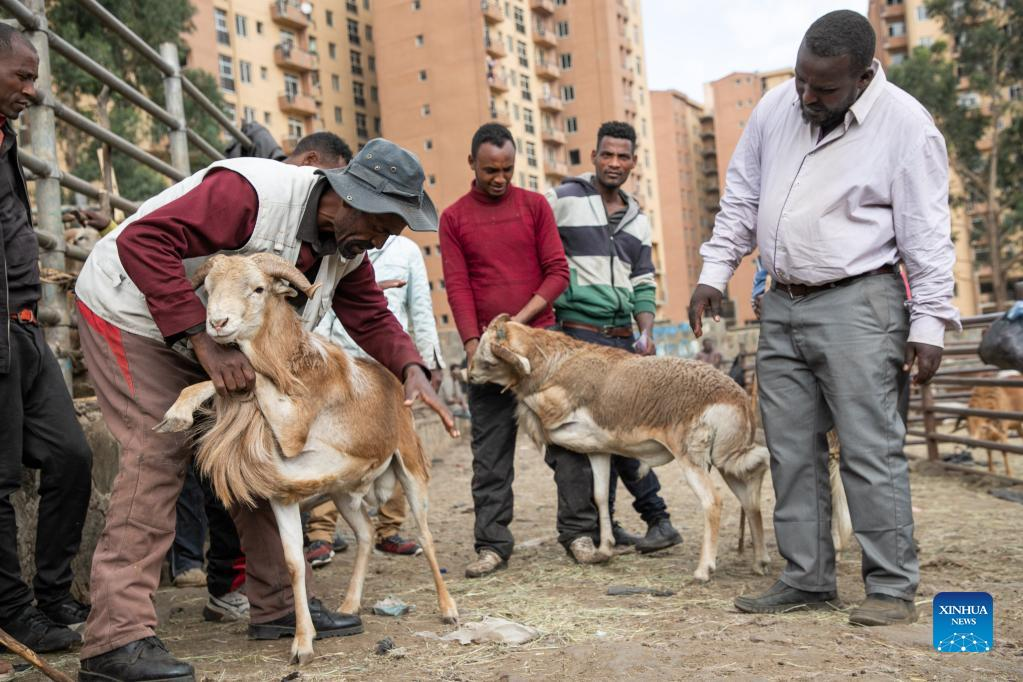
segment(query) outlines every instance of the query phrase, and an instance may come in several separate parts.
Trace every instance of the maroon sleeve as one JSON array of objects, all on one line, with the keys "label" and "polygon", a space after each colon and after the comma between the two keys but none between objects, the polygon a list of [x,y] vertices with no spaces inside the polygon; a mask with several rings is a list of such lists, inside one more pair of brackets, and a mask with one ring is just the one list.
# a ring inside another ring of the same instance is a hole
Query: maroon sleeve
[{"label": "maroon sleeve", "polygon": [[541,195],[535,195],[533,216],[535,217],[537,253],[543,275],[543,279],[534,293],[538,295],[551,304],[565,291],[569,284],[569,268],[552,209],[546,199]]},{"label": "maroon sleeve", "polygon": [[240,174],[226,170],[208,174],[196,188],[128,225],[116,239],[118,256],[127,274],[144,296],[152,317],[163,336],[171,342],[188,329],[205,322],[206,314],[205,307],[194,291],[185,273],[182,259],[213,254],[222,250],[237,249],[246,243],[252,234],[258,209],[258,200],[254,189]]},{"label": "maroon sleeve", "polygon": [[477,316],[475,299],[469,280],[468,271],[458,232],[457,221],[450,208],[442,213],[439,232],[443,270],[448,301],[461,339],[464,344],[467,340],[480,337],[480,326]]},{"label": "maroon sleeve", "polygon": [[429,371],[419,354],[414,343],[388,308],[386,298],[376,282],[372,265],[367,258],[358,267],[343,278],[338,285],[332,301],[332,308],[345,329],[359,346],[403,381],[403,369],[411,364],[421,365],[429,376]]}]

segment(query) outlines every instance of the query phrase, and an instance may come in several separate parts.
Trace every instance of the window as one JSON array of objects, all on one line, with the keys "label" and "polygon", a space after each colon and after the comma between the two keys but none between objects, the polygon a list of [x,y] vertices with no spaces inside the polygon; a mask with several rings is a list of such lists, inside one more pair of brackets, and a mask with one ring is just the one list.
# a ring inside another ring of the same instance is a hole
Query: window
[{"label": "window", "polygon": [[288,136],[297,140],[304,135],[304,125],[302,120],[294,117],[288,117]]},{"label": "window", "polygon": [[578,129],[578,125],[577,118],[574,116],[565,118],[565,124],[566,132],[571,133],[575,133]]},{"label": "window", "polygon": [[903,0],[886,0],[886,4],[889,6],[896,6],[901,5],[903,4]]},{"label": "window", "polygon": [[917,19],[921,21],[929,19],[927,9],[925,5],[921,4],[921,5],[917,7]]},{"label": "window", "polygon": [[353,90],[354,102],[356,106],[365,106],[366,102],[365,101],[364,87],[363,83],[353,81],[352,86]]},{"label": "window", "polygon": [[260,76],[261,80],[267,80],[268,78],[268,68],[264,66],[260,66]]},{"label": "window", "polygon": [[424,44],[424,36],[421,34],[415,36],[415,43],[416,47],[422,47]]},{"label": "window", "polygon": [[223,111],[227,118],[234,120],[236,115],[236,111],[235,106],[229,103],[225,103],[223,106]]},{"label": "window", "polygon": [[267,126],[271,125],[272,119],[272,117],[271,112],[264,112],[264,125],[268,125]]},{"label": "window", "polygon": [[433,144],[432,139],[428,138],[424,140],[424,148],[427,150],[432,150],[433,146]]},{"label": "window", "polygon": [[351,72],[355,75],[362,75],[363,73],[361,57],[361,52],[351,49],[350,54]]},{"label": "window", "polygon": [[567,5],[567,0],[554,0],[554,4],[557,6],[563,6]]},{"label": "window", "polygon": [[370,10],[370,0],[363,0],[363,6],[364,10]]},{"label": "window", "polygon": [[1023,99],[1023,86],[1017,84],[1009,87],[1008,95],[1010,100],[1017,101]]},{"label": "window", "polygon": [[331,86],[334,91],[340,91],[340,77],[336,74],[331,74]]},{"label": "window", "polygon": [[256,21],[255,27],[256,29],[256,33],[260,35],[264,34],[263,33],[263,22],[259,21]]},{"label": "window", "polygon": [[[435,175],[431,174],[428,177],[428,182],[430,186],[434,186],[436,183],[436,179]],[[444,322],[447,323],[447,314],[442,317],[444,318]]]},{"label": "window", "polygon": [[426,117],[430,115],[430,105],[428,104],[423,104],[421,107],[421,116]]},{"label": "window", "polygon": [[528,133],[534,133],[535,131],[534,119],[532,110],[524,107],[523,110],[523,118],[525,130]]},{"label": "window", "polygon": [[347,19],[347,31],[350,44],[355,45],[361,45],[361,38],[359,32],[359,25],[357,20],[351,19]]},{"label": "window", "polygon": [[558,37],[565,37],[569,35],[569,25],[568,21],[558,21],[555,26],[555,32]]},{"label": "window", "polygon": [[412,0],[411,7],[412,7],[412,11],[419,11],[421,8],[421,0]]},{"label": "window", "polygon": [[331,59],[336,59],[337,49],[336,43],[330,42],[328,44],[328,54]]},{"label": "window", "polygon": [[526,34],[526,28],[524,10],[522,7],[515,6],[513,11],[515,27],[516,31],[522,34]]},{"label": "window", "polygon": [[293,100],[298,93],[300,88],[300,80],[297,75],[289,73],[285,73],[284,78],[285,92],[289,100]]},{"label": "window", "polygon": [[519,64],[523,67],[528,68],[529,64],[528,57],[528,52],[526,43],[522,41],[517,41],[516,48]]},{"label": "window", "polygon": [[581,159],[580,150],[578,149],[569,150],[569,164],[576,165],[580,164]]},{"label": "window", "polygon": [[376,63],[374,55],[369,55],[367,59],[368,66],[369,72],[376,72]]},{"label": "window", "polygon": [[246,16],[235,14],[236,35],[240,37],[247,37],[247,20]]},{"label": "window", "polygon": [[902,52],[892,53],[889,60],[890,65],[896,65],[900,64],[904,62],[906,58],[906,53]]},{"label": "window", "polygon": [[959,94],[957,99],[959,107],[970,109],[975,109],[980,107],[980,98],[976,93],[970,92]]},{"label": "window", "polygon": [[362,138],[368,138],[367,122],[367,118],[365,114],[361,112],[357,112],[355,115],[356,119],[356,131],[358,136]]},{"label": "window", "polygon": [[228,30],[227,15],[227,11],[220,9],[215,9],[214,11],[216,38],[217,43],[224,45],[230,45],[230,38]]},{"label": "window", "polygon": [[422,82],[427,80],[427,72],[425,69],[419,71],[419,80]]},{"label": "window", "polygon": [[891,37],[896,37],[905,35],[905,22],[899,21],[889,23],[888,28],[888,35]]},{"label": "window", "polygon": [[560,67],[564,70],[571,69],[572,65],[572,57],[571,53],[562,53],[560,56]]},{"label": "window", "polygon": [[371,101],[376,102],[379,100],[378,88],[375,85],[370,87],[370,97]]},{"label": "window", "polygon": [[427,245],[423,247],[423,251],[425,256],[430,256],[431,254],[431,247]]},{"label": "window", "polygon": [[522,98],[528,101],[531,101],[530,80],[528,76],[524,74],[520,76],[520,82]]},{"label": "window", "polygon": [[528,185],[530,190],[534,191],[538,191],[539,185],[538,177],[534,175],[530,175]]},{"label": "window", "polygon": [[574,100],[574,86],[570,85],[563,85],[562,88],[562,98],[564,102],[569,102]]},{"label": "window", "polygon": [[334,106],[334,119],[336,123],[343,123],[343,119],[342,108],[338,106]]},{"label": "window", "polygon": [[[251,83],[251,63],[239,60],[239,80],[243,83]],[[250,118],[245,120],[251,120]]]},{"label": "window", "polygon": [[328,27],[334,26],[334,19],[333,12],[329,10],[326,10],[325,15],[325,22]]},{"label": "window", "polygon": [[537,167],[538,165],[536,154],[536,148],[535,143],[531,142],[526,142],[525,148],[526,150],[527,164],[531,167]]},{"label": "window", "polygon": [[310,36],[308,39],[308,46],[307,51],[312,54],[318,54],[318,45],[317,41],[315,37]]},{"label": "window", "polygon": [[230,57],[223,55],[218,55],[218,68],[220,87],[226,91],[233,92],[235,88],[233,69],[233,64]]},{"label": "window", "polygon": [[256,112],[254,108],[249,106],[245,106],[243,110],[243,120],[247,122],[254,122],[256,119]]},{"label": "window", "polygon": [[373,42],[373,29],[372,25],[366,24],[364,30],[365,34],[365,38],[367,42]]},{"label": "window", "polygon": [[933,37],[929,36],[923,36],[919,39],[918,44],[919,46],[928,47],[933,44]]},{"label": "window", "polygon": [[374,117],[374,131],[377,136],[381,135],[381,117]]},{"label": "window", "polygon": [[356,0],[346,0],[346,7],[347,11],[354,13],[358,13],[358,6]]},{"label": "window", "polygon": [[441,317],[441,321],[443,325],[445,325],[449,324],[449,316],[446,314],[442,314]]}]

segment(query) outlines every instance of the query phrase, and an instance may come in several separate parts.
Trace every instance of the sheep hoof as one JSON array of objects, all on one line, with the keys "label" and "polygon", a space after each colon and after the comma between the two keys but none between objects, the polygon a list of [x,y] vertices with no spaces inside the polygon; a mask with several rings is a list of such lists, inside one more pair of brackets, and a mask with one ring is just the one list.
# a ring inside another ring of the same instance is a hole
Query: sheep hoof
[{"label": "sheep hoof", "polygon": [[459,621],[459,617],[456,611],[455,613],[451,614],[443,614],[441,619],[443,624],[450,625],[458,625]]},{"label": "sheep hoof", "polygon": [[186,431],[193,426],[193,420],[190,414],[187,418],[172,416],[168,413],[163,420],[153,427],[153,431],[161,433],[169,433]]},{"label": "sheep hoof", "polygon": [[766,558],[756,560],[754,567],[754,571],[759,575],[767,575],[770,564],[770,560]]},{"label": "sheep hoof", "polygon": [[303,651],[297,650],[292,650],[291,657],[289,663],[292,664],[296,664],[300,666],[310,663],[314,658],[314,653],[312,649]]},{"label": "sheep hoof", "polygon": [[713,567],[704,567],[700,566],[694,573],[694,576],[698,581],[703,582],[709,582],[711,573],[713,572]]}]

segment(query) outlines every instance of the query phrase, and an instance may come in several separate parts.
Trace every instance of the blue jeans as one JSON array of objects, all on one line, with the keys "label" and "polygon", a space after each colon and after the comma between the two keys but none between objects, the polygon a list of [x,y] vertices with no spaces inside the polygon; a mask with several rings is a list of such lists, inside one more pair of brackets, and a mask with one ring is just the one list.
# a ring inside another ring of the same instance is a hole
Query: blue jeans
[{"label": "blue jeans", "polygon": [[[599,518],[593,499],[593,485],[589,459],[559,446],[550,445],[546,450],[545,461],[554,472],[558,495],[557,527],[561,544],[566,547],[577,537],[588,535],[599,541]],[[617,483],[620,478],[634,498],[633,507],[649,527],[669,517],[665,502],[659,495],[660,483],[653,471],[639,477],[639,460],[616,455],[612,457],[609,502],[609,510],[613,519]],[[563,328],[562,333],[583,341],[634,352],[632,339],[612,337],[586,330]]]}]

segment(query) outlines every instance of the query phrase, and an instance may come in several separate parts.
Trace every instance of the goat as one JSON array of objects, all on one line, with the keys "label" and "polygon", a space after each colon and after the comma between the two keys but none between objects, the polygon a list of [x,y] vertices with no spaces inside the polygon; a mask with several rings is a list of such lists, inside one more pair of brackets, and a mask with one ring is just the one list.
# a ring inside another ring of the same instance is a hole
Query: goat
[{"label": "goat", "polygon": [[[290,661],[302,664],[312,659],[314,630],[307,603],[299,502],[316,493],[328,493],[357,536],[357,555],[341,612],[358,614],[372,541],[371,524],[362,499],[371,493],[380,502],[389,499],[396,479],[403,485],[434,580],[443,621],[457,623],[457,608],[444,583],[427,523],[428,465],[399,381],[377,362],[350,358],[341,348],[303,329],[299,317],[284,298],[297,295],[292,286],[309,296],[316,290],[297,268],[273,254],[256,254],[248,256],[214,256],[203,263],[191,278],[196,287],[205,283],[207,294],[207,332],[220,344],[236,343],[257,372],[254,400],[216,397],[217,423],[202,438],[196,459],[225,505],[253,503],[262,497],[269,500],[278,525],[294,593],[297,626]],[[181,431],[193,426],[193,412],[215,393],[211,381],[185,387],[156,430]]]},{"label": "goat", "polygon": [[[991,386],[977,386],[972,389],[968,407],[974,409],[981,409],[1006,412],[1023,412],[1023,389],[1011,387]],[[1013,428],[1023,437],[1023,420],[1006,420],[975,416],[969,416],[966,421],[971,438],[1003,443],[1008,442],[1008,429]],[[1009,453],[1002,451],[1005,476],[1012,476],[1009,460]],[[987,467],[989,472],[994,472],[992,449],[987,447]],[[1013,372],[1012,377],[1018,376]]]},{"label": "goat", "polygon": [[694,576],[704,582],[715,569],[722,499],[708,472],[715,466],[749,517],[757,571],[763,574],[769,564],[761,514],[761,484],[768,465],[768,450],[754,445],[754,416],[745,392],[725,374],[701,362],[669,357],[640,357],[619,349],[589,344],[555,332],[531,328],[511,321],[507,314],[494,318],[483,334],[469,368],[469,379],[475,383],[492,382],[510,389],[518,399],[518,423],[538,446],[555,444],[588,456],[592,467],[594,498],[600,518],[600,556],[609,560],[614,543],[608,506],[611,454],[617,454],[641,460],[644,469],[677,460],[704,510],[705,528],[699,563]]}]

